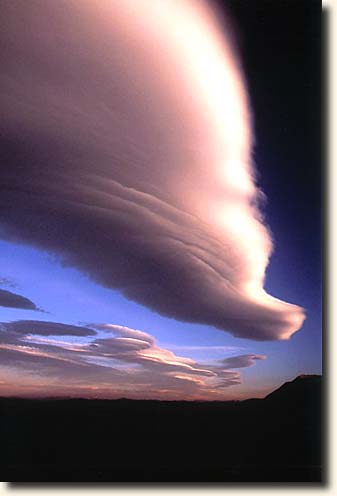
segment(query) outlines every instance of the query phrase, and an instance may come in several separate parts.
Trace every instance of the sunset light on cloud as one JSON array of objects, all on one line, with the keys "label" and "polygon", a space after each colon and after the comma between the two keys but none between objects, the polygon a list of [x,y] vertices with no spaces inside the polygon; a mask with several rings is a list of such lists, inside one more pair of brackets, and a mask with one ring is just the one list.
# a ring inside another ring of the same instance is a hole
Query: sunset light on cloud
[{"label": "sunset light on cloud", "polygon": [[[0,77],[2,100],[1,138],[3,183],[0,199],[0,236],[4,246],[21,247],[29,251],[17,252],[22,265],[14,260],[1,274],[0,309],[7,310],[0,322],[0,394],[43,395],[44,384],[48,384],[48,394],[83,396],[182,399],[218,399],[242,383],[242,370],[253,366],[262,371],[268,354],[259,343],[289,340],[302,326],[306,318],[301,303],[283,301],[284,295],[271,295],[264,285],[274,247],[272,235],[261,207],[264,194],[258,184],[258,166],[254,157],[254,111],[232,32],[227,34],[221,23],[230,26],[230,19],[221,17],[214,3],[201,0],[41,1],[3,3],[6,20],[1,35],[4,66]],[[30,256],[43,267],[45,287],[36,295],[25,278]],[[209,342],[210,361],[195,358],[207,348],[202,342],[202,328],[207,336],[214,331],[222,335]],[[226,349],[228,337],[228,350],[244,341],[243,351],[220,354],[221,346]],[[124,320],[117,315],[120,298],[127,309]],[[133,310],[135,322],[141,315],[141,324],[125,325]],[[10,278],[24,281],[18,287],[7,286]],[[187,357],[174,352],[185,345]],[[169,330],[165,335],[160,326],[164,319]],[[105,291],[102,302],[97,304],[99,291]],[[19,374],[26,376],[21,385],[16,383]],[[186,343],[179,341],[178,334],[186,336]],[[102,318],[100,304],[107,315]],[[288,272],[295,284],[296,275]]]},{"label": "sunset light on cloud", "polygon": [[[108,396],[112,398],[120,396],[123,386],[135,398],[148,397],[160,397],[164,389],[166,399],[201,399],[205,396],[215,399],[221,398],[221,389],[240,383],[240,373],[231,369],[254,366],[257,360],[265,359],[265,356],[253,355],[234,356],[227,360],[217,361],[208,364],[198,363],[191,359],[180,356],[158,346],[152,336],[144,332],[110,324],[91,325],[90,335],[103,330],[101,337],[81,345],[71,344],[69,336],[73,331],[71,326],[45,322],[47,327],[51,324],[60,328],[64,334],[63,341],[38,336],[40,322],[28,321],[19,321],[7,324],[1,322],[0,327],[3,336],[0,345],[0,358],[8,383],[0,384],[0,392],[7,393],[9,387],[13,387],[23,395],[34,395],[29,388],[25,392],[25,385],[11,385],[11,377],[17,369],[34,378],[45,376],[52,380],[49,386],[51,392],[66,394],[71,387],[81,386],[81,394],[89,397],[93,396],[91,388],[95,387],[95,397],[99,388],[109,381],[111,385]],[[84,336],[88,335],[87,329],[83,327],[82,332]]]}]

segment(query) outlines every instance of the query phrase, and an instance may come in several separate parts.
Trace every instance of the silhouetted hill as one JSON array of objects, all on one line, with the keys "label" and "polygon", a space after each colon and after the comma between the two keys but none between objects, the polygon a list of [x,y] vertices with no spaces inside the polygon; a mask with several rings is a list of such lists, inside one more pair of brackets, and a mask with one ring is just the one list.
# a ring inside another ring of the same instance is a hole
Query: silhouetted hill
[{"label": "silhouetted hill", "polygon": [[0,423],[2,480],[18,481],[83,482],[87,481],[128,482],[221,482],[228,481],[293,482],[321,481],[321,451],[320,376],[304,376],[285,384],[264,399],[228,402],[187,402],[120,400],[52,399],[35,400],[7,398],[0,398]]},{"label": "silhouetted hill", "polygon": [[292,381],[284,383],[283,385],[268,395],[267,395],[265,399],[276,401],[283,401],[285,398],[288,402],[293,401],[296,403],[299,401],[303,401],[320,398],[321,390],[321,375],[300,375]]}]

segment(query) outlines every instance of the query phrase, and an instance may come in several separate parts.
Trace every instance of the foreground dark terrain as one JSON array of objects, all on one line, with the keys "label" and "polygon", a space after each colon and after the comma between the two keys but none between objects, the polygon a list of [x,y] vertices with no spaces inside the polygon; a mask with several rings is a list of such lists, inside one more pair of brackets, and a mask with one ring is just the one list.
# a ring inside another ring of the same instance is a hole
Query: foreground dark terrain
[{"label": "foreground dark terrain", "polygon": [[321,376],[301,376],[279,388],[264,399],[238,402],[177,402],[118,400],[36,400],[0,398],[1,480],[17,482],[84,482],[88,481],[129,482],[321,482]]}]

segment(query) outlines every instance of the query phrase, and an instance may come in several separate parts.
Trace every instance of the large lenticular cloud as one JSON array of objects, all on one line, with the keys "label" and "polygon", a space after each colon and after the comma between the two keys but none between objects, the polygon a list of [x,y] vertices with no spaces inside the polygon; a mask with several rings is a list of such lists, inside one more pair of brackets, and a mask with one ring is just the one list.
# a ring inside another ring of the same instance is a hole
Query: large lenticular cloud
[{"label": "large lenticular cloud", "polygon": [[75,266],[106,287],[119,289],[126,296],[164,315],[184,321],[208,324],[241,337],[259,340],[288,338],[301,327],[304,317],[302,309],[274,298],[263,290],[264,278],[272,247],[271,240],[257,207],[259,192],[255,184],[251,156],[252,135],[247,97],[238,63],[208,4],[200,1],[174,0],[73,1],[3,0],[2,7],[1,57],[4,63],[1,73],[1,165],[4,182],[0,197],[1,235],[5,239],[27,243],[57,254],[65,265]]}]

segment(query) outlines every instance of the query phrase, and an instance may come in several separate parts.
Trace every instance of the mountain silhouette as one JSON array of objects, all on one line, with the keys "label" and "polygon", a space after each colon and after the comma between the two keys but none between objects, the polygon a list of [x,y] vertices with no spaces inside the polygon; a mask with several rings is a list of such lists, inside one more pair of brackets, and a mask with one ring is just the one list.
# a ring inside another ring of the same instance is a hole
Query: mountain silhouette
[{"label": "mountain silhouette", "polygon": [[293,380],[285,383],[277,389],[267,395],[265,399],[276,401],[283,401],[285,398],[289,403],[292,399],[296,404],[300,401],[307,401],[318,400],[317,403],[320,404],[321,387],[321,375],[299,375]]},{"label": "mountain silhouette", "polygon": [[0,436],[3,444],[0,453],[2,479],[16,482],[135,482],[322,482],[321,443],[321,376],[300,376],[292,381],[284,384],[265,398],[245,401],[209,402],[130,400],[40,399],[0,398]]}]

